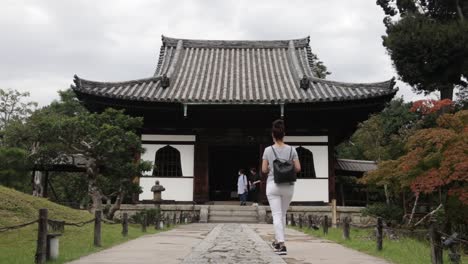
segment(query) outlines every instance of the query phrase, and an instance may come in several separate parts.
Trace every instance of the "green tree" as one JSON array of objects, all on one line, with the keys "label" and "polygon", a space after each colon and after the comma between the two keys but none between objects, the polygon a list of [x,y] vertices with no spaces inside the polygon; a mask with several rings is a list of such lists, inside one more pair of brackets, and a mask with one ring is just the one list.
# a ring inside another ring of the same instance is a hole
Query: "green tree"
[{"label": "green tree", "polygon": [[348,142],[345,142],[338,146],[337,151],[338,157],[343,158],[372,160],[376,161],[387,160],[397,158],[404,154],[404,143],[418,119],[418,115],[409,111],[411,107],[411,103],[405,103],[402,98],[391,100],[389,104],[381,113],[373,115],[366,121],[360,124],[358,130],[352,136]]},{"label": "green tree", "polygon": [[17,189],[23,191],[30,191],[30,179],[28,176],[28,170],[27,153],[25,150],[18,148],[12,148],[0,147],[0,184],[6,186]]},{"label": "green tree", "polygon": [[[50,166],[59,162],[65,162],[71,155],[78,155],[86,159],[86,172],[87,192],[92,201],[92,210],[103,209],[103,200],[107,205],[107,217],[112,218],[115,211],[119,209],[121,203],[126,196],[140,191],[139,186],[133,182],[134,178],[150,168],[151,164],[144,162],[138,162],[137,158],[143,151],[140,138],[137,133],[142,124],[142,118],[135,118],[125,115],[122,111],[108,109],[101,113],[90,113],[80,105],[74,94],[69,91],[65,91],[61,94],[61,100],[56,102],[35,112],[24,122],[12,122],[5,131],[5,141],[9,147],[18,147],[23,149],[27,152],[30,164],[45,166]],[[82,186],[82,181],[75,180],[76,186]],[[65,191],[70,191],[70,188],[61,188]]]},{"label": "green tree", "polygon": [[[115,211],[119,209],[121,203],[126,195],[139,192],[139,186],[131,181],[137,176],[140,176],[142,171],[150,170],[150,164],[143,162],[137,162],[137,157],[145,150],[142,148],[140,138],[136,132],[142,126],[142,118],[134,118],[126,115],[121,111],[112,109],[108,109],[101,113],[88,113],[65,119],[61,121],[57,132],[59,141],[65,148],[66,154],[82,155],[88,159],[87,170],[88,188],[88,192],[93,202],[93,210],[102,208],[102,200],[110,201],[114,196],[114,203],[109,210],[107,214],[107,218],[112,218]],[[105,195],[104,190],[113,193]]]},{"label": "green tree", "polygon": [[0,89],[0,131],[2,131],[9,122],[15,120],[23,120],[33,112],[37,106],[37,103],[33,102],[24,102],[25,98],[29,97],[29,93],[27,92],[22,93],[18,91],[9,89],[6,90]]},{"label": "green tree", "polygon": [[402,81],[411,85],[417,93],[429,93],[435,91],[440,91],[442,99],[452,99],[454,86],[464,91],[468,85],[466,79],[468,75],[468,24],[465,20],[468,10],[468,0],[452,0],[448,1],[430,0],[377,0],[377,4],[381,6],[387,16],[384,20],[386,27],[386,36],[383,36],[383,44],[387,50]]}]

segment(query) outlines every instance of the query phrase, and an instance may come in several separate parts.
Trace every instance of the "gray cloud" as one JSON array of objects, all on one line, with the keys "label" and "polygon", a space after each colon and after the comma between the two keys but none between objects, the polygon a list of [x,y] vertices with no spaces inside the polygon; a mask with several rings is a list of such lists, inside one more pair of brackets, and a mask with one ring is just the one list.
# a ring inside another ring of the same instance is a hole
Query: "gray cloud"
[{"label": "gray cloud", "polygon": [[[391,62],[380,42],[385,29],[382,23],[383,13],[373,1],[354,0],[342,1],[338,0],[318,1],[295,0],[285,1],[233,1],[200,0],[194,1],[156,1],[152,0],[126,1],[109,0],[105,1],[17,0],[7,0],[0,11],[0,30],[3,36],[0,42],[0,87],[32,92],[31,99],[45,105],[57,97],[57,91],[68,88],[75,73],[84,78],[95,80],[114,81],[148,77],[154,72],[162,34],[175,37],[207,39],[281,39],[298,38],[310,35],[312,48],[333,74],[328,78],[340,81],[361,82],[384,81],[395,75]],[[407,101],[423,97],[413,93],[407,85],[399,84],[401,94]]]}]

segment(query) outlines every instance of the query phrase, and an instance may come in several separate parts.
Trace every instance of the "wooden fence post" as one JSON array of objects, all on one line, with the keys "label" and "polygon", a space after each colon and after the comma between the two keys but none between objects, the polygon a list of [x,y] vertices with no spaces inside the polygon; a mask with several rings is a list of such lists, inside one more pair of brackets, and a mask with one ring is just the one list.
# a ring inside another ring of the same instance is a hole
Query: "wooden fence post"
[{"label": "wooden fence post", "polygon": [[101,246],[101,221],[102,213],[100,210],[96,210],[95,212],[94,231],[94,246],[99,247]]},{"label": "wooden fence post", "polygon": [[174,211],[172,222],[173,225],[176,225],[177,223],[177,213]]},{"label": "wooden fence post", "polygon": [[432,221],[429,231],[430,240],[431,252],[431,263],[434,264],[442,264],[443,262],[443,252],[442,248],[441,237],[438,231],[435,221]]},{"label": "wooden fence post", "polygon": [[343,238],[347,240],[351,239],[350,238],[350,226],[349,222],[348,217],[345,217],[343,220]]},{"label": "wooden fence post", "polygon": [[383,227],[382,218],[380,217],[378,217],[377,220],[376,236],[377,242],[377,250],[380,251],[382,250],[383,246]]},{"label": "wooden fence post", "polygon": [[146,213],[144,214],[143,215],[142,222],[141,224],[142,232],[146,232],[147,230],[147,217]]},{"label": "wooden fence post", "polygon": [[302,229],[303,225],[303,219],[301,215],[299,215],[298,218],[298,224],[300,229]]},{"label": "wooden fence post", "polygon": [[123,236],[127,236],[128,234],[128,215],[125,211],[125,213],[123,213],[122,224],[122,234]]},{"label": "wooden fence post", "polygon": [[160,229],[160,215],[158,214],[155,219],[155,223],[153,224],[155,224],[155,228],[156,230]]},{"label": "wooden fence post", "polygon": [[308,228],[311,229],[312,227],[312,223],[313,225],[312,220],[312,216],[310,215],[308,215]]},{"label": "wooden fence post", "polygon": [[47,240],[47,236],[48,214],[48,209],[39,209],[38,230],[37,246],[35,258],[35,263],[39,264],[43,264],[46,263],[46,258]]},{"label": "wooden fence post", "polygon": [[336,199],[332,199],[332,207],[331,205],[332,212],[331,210],[332,216],[332,227],[337,227],[337,212]]},{"label": "wooden fence post", "polygon": [[329,216],[325,215],[323,221],[323,232],[326,236],[328,233],[328,217]]},{"label": "wooden fence post", "polygon": [[296,226],[294,215],[295,214],[291,214],[291,226]]}]

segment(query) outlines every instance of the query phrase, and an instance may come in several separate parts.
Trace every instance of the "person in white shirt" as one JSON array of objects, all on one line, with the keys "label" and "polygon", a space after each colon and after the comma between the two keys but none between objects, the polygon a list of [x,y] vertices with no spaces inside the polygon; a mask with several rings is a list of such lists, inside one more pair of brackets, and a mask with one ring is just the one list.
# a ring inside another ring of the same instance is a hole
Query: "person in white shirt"
[{"label": "person in white shirt", "polygon": [[240,204],[241,206],[246,205],[247,198],[248,192],[248,180],[246,174],[245,176],[245,171],[244,169],[240,169],[238,173],[239,177],[238,178],[237,186],[238,190],[238,194],[240,199]]},{"label": "person in white shirt", "polygon": [[267,179],[266,194],[268,199],[272,214],[275,233],[275,241],[273,241],[272,245],[278,255],[287,255],[287,250],[285,244],[285,235],[286,217],[287,211],[293,196],[294,190],[294,183],[281,183],[277,184],[274,180],[273,163],[277,155],[280,159],[287,160],[292,160],[294,164],[295,173],[301,172],[301,167],[297,152],[295,148],[284,143],[283,139],[285,135],[285,126],[283,120],[280,119],[273,122],[272,127],[272,138],[274,143],[272,146],[265,148],[262,164],[262,172],[268,175]]}]

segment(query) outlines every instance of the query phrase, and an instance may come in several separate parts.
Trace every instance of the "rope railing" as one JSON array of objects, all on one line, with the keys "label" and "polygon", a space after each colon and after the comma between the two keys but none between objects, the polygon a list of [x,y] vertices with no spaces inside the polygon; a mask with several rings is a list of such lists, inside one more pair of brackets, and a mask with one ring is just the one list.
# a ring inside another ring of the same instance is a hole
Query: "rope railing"
[{"label": "rope railing", "polygon": [[[102,212],[98,210],[95,213],[95,217],[86,221],[74,222],[69,222],[64,220],[52,219],[48,218],[48,209],[39,209],[39,218],[32,221],[16,225],[0,227],[0,233],[29,226],[37,223],[37,245],[34,263],[45,264],[47,260],[58,256],[53,257],[49,254],[52,250],[47,245],[51,244],[53,239],[57,239],[65,231],[64,227],[67,226],[82,227],[88,224],[94,223],[94,246],[101,247],[101,227],[102,223],[111,225],[120,224],[122,225],[122,235],[125,236],[128,234],[128,230],[129,220],[127,211],[122,213],[122,222],[115,222],[102,218]],[[160,213],[155,221],[149,222],[145,213],[143,220],[137,223],[141,224],[141,230],[146,233],[146,227],[154,223],[155,229],[160,229],[174,225],[188,223],[192,223],[198,219],[199,215],[196,213],[188,213],[181,211],[173,211],[170,216],[168,213]],[[58,241],[53,243],[58,245]]]},{"label": "rope railing", "polygon": [[462,243],[460,244],[468,245],[468,241],[463,239],[461,239],[457,237],[455,237],[452,235],[447,234],[441,231],[438,231],[439,234],[445,237],[445,239],[451,238],[455,242]]},{"label": "rope railing", "polygon": [[17,229],[28,226],[34,224],[38,222],[37,218],[36,220],[29,222],[17,225],[12,226],[0,227],[0,232],[5,232],[11,230]]},{"label": "rope railing", "polygon": [[[468,245],[468,241],[462,238],[459,238],[457,232],[450,235],[438,230],[437,224],[432,219],[430,229],[421,229],[407,228],[409,229],[388,226],[381,217],[377,217],[377,223],[358,224],[352,223],[350,217],[345,217],[341,219],[340,224],[343,234],[343,239],[350,239],[351,235],[351,231],[350,227],[361,229],[370,228],[374,228],[375,232],[375,238],[377,250],[383,250],[383,238],[386,234],[392,240],[400,234],[408,233],[415,235],[423,235],[425,239],[428,239],[430,243],[430,253],[432,264],[441,264],[442,262],[443,251],[447,249],[450,263],[460,263],[460,245],[466,246]],[[328,227],[330,225],[327,214],[322,217],[309,215],[300,215],[296,217],[292,214],[286,218],[289,226],[296,226],[301,230],[304,226],[308,229],[314,228],[313,229],[318,230],[317,220],[322,220],[321,225],[324,235],[328,235]],[[305,220],[306,224],[302,225]]]}]

